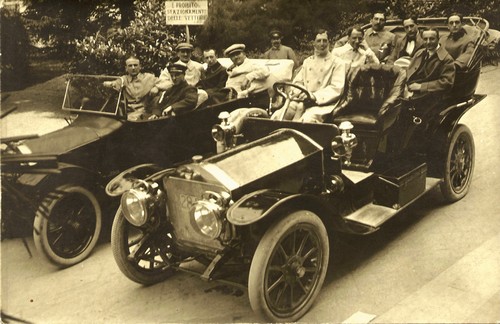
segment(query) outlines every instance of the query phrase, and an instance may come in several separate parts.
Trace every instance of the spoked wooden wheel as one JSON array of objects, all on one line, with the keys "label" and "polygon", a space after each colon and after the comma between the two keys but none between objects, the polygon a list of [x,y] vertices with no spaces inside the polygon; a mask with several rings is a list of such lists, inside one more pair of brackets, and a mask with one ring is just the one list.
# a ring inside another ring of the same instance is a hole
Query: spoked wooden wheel
[{"label": "spoked wooden wheel", "polygon": [[444,179],[443,183],[441,185],[441,191],[446,201],[453,202],[463,198],[467,193],[471,183],[475,161],[475,148],[472,134],[468,127],[464,125],[458,125],[453,132],[446,156]]},{"label": "spoked wooden wheel", "polygon": [[250,302],[254,311],[272,322],[290,322],[298,320],[310,309],[322,286],[327,270],[329,254],[329,243],[327,233],[323,223],[318,216],[308,211],[297,211],[280,220],[267,230],[260,242],[253,258],[250,270],[248,287]]},{"label": "spoked wooden wheel", "polygon": [[172,238],[170,233],[159,230],[157,231],[152,231],[145,228],[136,227],[130,224],[123,215],[120,208],[117,212],[113,224],[111,238],[111,244],[113,255],[118,266],[123,273],[131,280],[144,285],[150,285],[164,280],[171,276],[175,271],[171,266],[175,259],[174,255],[171,252],[172,244]]},{"label": "spoked wooden wheel", "polygon": [[36,213],[33,228],[33,233],[35,246],[48,261],[61,267],[67,267],[75,264],[85,259],[91,252],[97,243],[101,229],[102,219],[101,208],[97,199],[93,193],[79,185],[67,184],[58,187],[45,197]]}]

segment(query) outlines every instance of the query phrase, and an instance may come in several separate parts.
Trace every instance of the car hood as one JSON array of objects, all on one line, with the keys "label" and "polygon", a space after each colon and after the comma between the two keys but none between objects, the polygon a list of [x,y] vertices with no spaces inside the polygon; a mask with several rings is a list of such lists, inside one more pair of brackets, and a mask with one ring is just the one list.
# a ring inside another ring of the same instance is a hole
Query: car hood
[{"label": "car hood", "polygon": [[33,154],[49,154],[60,155],[86,145],[106,136],[120,128],[124,122],[108,117],[85,114],[80,114],[73,123],[61,129],[44,135],[34,139],[26,140],[24,143]]},{"label": "car hood", "polygon": [[193,163],[183,167],[195,175],[207,182],[220,184],[229,190],[234,198],[255,190],[264,188],[275,189],[281,189],[292,192],[298,192],[304,184],[305,178],[314,173],[322,173],[323,148],[303,133],[290,129],[281,129],[268,136],[204,160],[198,163]]}]

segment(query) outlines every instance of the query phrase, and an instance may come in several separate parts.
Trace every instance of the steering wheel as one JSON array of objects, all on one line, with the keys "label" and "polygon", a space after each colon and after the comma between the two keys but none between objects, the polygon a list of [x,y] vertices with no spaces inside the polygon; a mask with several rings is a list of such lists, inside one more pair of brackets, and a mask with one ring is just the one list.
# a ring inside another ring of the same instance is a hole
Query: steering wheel
[{"label": "steering wheel", "polygon": [[[308,90],[303,87],[293,83],[289,82],[276,82],[273,86],[274,91],[278,93],[282,96],[287,100],[292,100],[298,102],[314,102],[314,101],[311,94]],[[282,90],[283,87],[288,87],[288,86],[296,89],[300,91],[298,94],[293,95],[290,91],[287,93]],[[299,99],[299,97],[303,94],[305,94],[306,98]]]}]

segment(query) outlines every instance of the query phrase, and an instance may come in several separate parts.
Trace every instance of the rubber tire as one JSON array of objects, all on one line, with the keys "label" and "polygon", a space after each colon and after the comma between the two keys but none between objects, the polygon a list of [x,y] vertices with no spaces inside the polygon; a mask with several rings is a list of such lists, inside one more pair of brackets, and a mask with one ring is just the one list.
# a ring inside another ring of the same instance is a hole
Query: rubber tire
[{"label": "rubber tire", "polygon": [[[259,243],[251,263],[249,276],[248,291],[251,306],[254,312],[271,322],[294,322],[300,319],[311,307],[320,291],[325,278],[328,266],[329,256],[329,241],[327,232],[323,223],[319,217],[311,212],[302,210],[294,212],[281,219],[271,226],[266,232]],[[272,310],[267,301],[265,291],[267,272],[268,267],[279,243],[290,233],[295,230],[298,226],[307,226],[316,234],[318,241],[318,247],[321,247],[322,260],[318,275],[315,281],[314,286],[306,295],[305,299],[298,308],[294,310],[287,316],[281,315]]]},{"label": "rubber tire", "polygon": [[[445,165],[444,166],[444,181],[441,183],[440,188],[443,196],[446,202],[451,203],[461,199],[467,195],[472,179],[475,162],[475,147],[472,133],[466,125],[459,124],[453,131],[450,142],[447,149]],[[452,159],[456,146],[462,142],[460,141],[465,141],[465,144],[470,151],[468,152],[470,159],[470,165],[468,173],[466,176],[465,182],[462,187],[458,190],[454,187],[452,179],[451,169],[453,161]]]},{"label": "rubber tire", "polygon": [[128,222],[119,208],[115,216],[112,227],[111,236],[111,245],[114,259],[122,273],[128,278],[133,281],[143,285],[151,285],[165,280],[172,276],[175,272],[174,268],[164,269],[159,272],[154,272],[150,270],[139,267],[128,259],[129,252],[128,247],[128,237],[127,233],[129,228],[136,228]]},{"label": "rubber tire", "polygon": [[[94,194],[83,186],[72,184],[66,184],[60,186],[45,196],[36,212],[33,227],[33,236],[36,249],[41,253],[42,257],[51,263],[62,268],[69,267],[82,261],[89,256],[99,240],[102,224],[102,214],[101,207],[98,200]],[[62,199],[66,198],[68,194],[73,194],[74,192],[85,197],[93,207],[95,215],[95,225],[92,236],[84,249],[77,255],[73,257],[65,257],[56,253],[52,247],[48,237],[49,221],[54,210]]]}]

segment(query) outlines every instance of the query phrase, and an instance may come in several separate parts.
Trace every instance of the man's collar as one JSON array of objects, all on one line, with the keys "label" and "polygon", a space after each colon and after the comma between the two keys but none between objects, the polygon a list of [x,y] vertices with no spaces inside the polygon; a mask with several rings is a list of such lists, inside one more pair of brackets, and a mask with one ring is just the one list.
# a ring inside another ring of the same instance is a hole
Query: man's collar
[{"label": "man's collar", "polygon": [[450,33],[448,36],[448,38],[452,38],[450,39],[456,40],[462,37],[467,34],[467,31],[462,27],[461,29],[457,31],[458,32],[454,34]]}]

